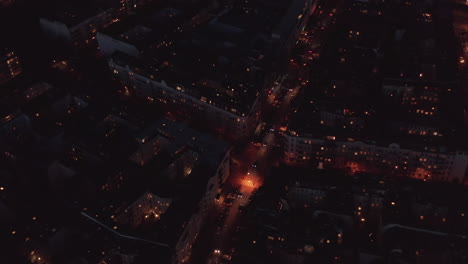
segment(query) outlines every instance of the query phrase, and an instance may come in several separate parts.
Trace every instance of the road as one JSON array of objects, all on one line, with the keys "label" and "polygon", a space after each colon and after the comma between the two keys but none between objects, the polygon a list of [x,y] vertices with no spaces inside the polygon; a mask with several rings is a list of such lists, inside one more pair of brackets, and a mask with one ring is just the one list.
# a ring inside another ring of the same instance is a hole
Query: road
[{"label": "road", "polygon": [[[293,88],[281,87],[281,89],[286,89],[286,93],[282,98],[281,102],[273,111],[272,121],[266,128],[268,132],[264,137],[262,146],[257,147],[252,144],[248,144],[242,147],[244,149],[238,154],[233,156],[233,162],[231,176],[228,180],[227,186],[234,186],[243,196],[236,198],[229,206],[225,202],[232,188],[226,188],[218,202],[219,215],[225,220],[218,224],[213,247],[213,250],[209,259],[208,263],[223,263],[231,258],[232,250],[232,239],[235,235],[236,229],[236,224],[239,214],[239,207],[248,204],[250,198],[253,192],[261,185],[271,166],[275,148],[277,141],[277,132],[289,111],[291,102],[299,93],[301,87],[297,86]],[[267,103],[274,104],[269,99]]]},{"label": "road", "polygon": [[103,228],[110,233],[116,236],[124,239],[142,242],[148,244],[154,245],[160,247],[166,248],[170,249],[169,245],[162,243],[156,242],[141,238],[122,234],[121,233],[116,231],[94,218],[83,212],[79,213],[89,220]]},{"label": "road", "polygon": [[[291,62],[290,69],[286,75],[280,77],[272,88],[271,93],[266,100],[263,112],[268,114],[262,115],[260,123],[266,122],[265,133],[261,143],[256,146],[252,142],[236,148],[232,156],[231,174],[217,204],[217,213],[218,213],[212,246],[206,263],[228,263],[235,251],[233,247],[236,238],[237,222],[241,213],[239,207],[248,204],[253,192],[262,185],[264,180],[268,175],[272,165],[278,162],[281,156],[276,146],[281,145],[279,131],[291,110],[292,101],[300,94],[301,89],[307,85],[313,62],[306,64],[295,59],[310,56],[311,52],[318,57],[322,43],[326,38],[329,25],[333,23],[335,18],[330,19],[330,13],[335,13],[341,0],[327,2],[323,7],[317,9],[313,17],[312,26],[299,35],[299,44],[296,48],[296,53]],[[233,197],[233,192],[242,193],[242,196],[226,203],[227,196]]]}]

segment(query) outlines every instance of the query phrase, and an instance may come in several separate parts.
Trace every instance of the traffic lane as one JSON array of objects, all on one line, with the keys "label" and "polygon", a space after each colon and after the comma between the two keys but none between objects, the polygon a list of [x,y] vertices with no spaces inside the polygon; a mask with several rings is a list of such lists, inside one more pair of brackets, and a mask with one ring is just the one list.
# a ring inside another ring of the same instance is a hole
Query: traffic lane
[{"label": "traffic lane", "polygon": [[[239,207],[248,204],[250,198],[253,192],[254,188],[253,186],[241,185],[239,190],[242,194],[242,196],[235,199],[232,203],[232,205],[225,205],[228,206],[227,216],[224,223],[223,227],[221,228],[222,232],[222,238],[228,238],[230,233],[232,232],[239,214]],[[220,248],[223,249],[227,249],[228,245],[221,243]],[[222,241],[226,242],[226,239],[222,239]]]},{"label": "traffic lane", "polygon": [[[266,107],[270,107],[276,100],[281,100],[279,106],[271,117],[271,125],[266,129],[270,130],[263,139],[264,146],[258,148],[249,143],[240,150],[238,155],[232,157],[235,164],[231,174],[230,181],[233,186],[239,186],[243,196],[233,201],[232,205],[230,205],[226,213],[227,214],[219,233],[216,245],[211,256],[212,263],[217,263],[217,261],[222,254],[230,250],[231,235],[234,230],[239,213],[239,206],[248,204],[251,195],[254,188],[249,181],[256,182],[256,186],[260,186],[263,179],[269,166],[270,156],[275,144],[277,138],[275,132],[281,126],[289,111],[291,102],[300,93],[301,86],[295,86],[291,89],[287,89],[284,95],[274,94],[268,97]],[[254,173],[247,174],[255,162],[257,167]],[[284,91],[282,88],[278,90]],[[265,121],[265,117],[261,118]]]},{"label": "traffic lane", "polygon": [[282,125],[290,109],[290,106],[293,100],[296,98],[300,91],[301,87],[299,86],[294,86],[296,87],[292,89],[288,89],[288,93],[284,96],[283,101],[283,102],[278,110],[277,110],[275,119],[271,126],[273,130],[272,132],[276,132]]},{"label": "traffic lane", "polygon": [[250,198],[255,188],[252,186],[246,185],[242,185],[239,190],[242,195],[234,200],[231,205],[223,204],[224,208],[228,210],[220,214],[226,213],[226,217],[223,223],[217,227],[216,235],[218,236],[215,240],[214,248],[209,259],[208,263],[218,263],[224,257],[230,258],[231,249],[233,245],[231,239],[233,237],[233,233],[237,232],[236,227],[237,227],[236,223],[238,219],[240,206],[248,204]]},{"label": "traffic lane", "polygon": [[[239,215],[239,207],[247,205],[254,190],[259,187],[262,183],[269,166],[270,155],[276,143],[276,131],[281,125],[288,112],[291,101],[299,94],[300,86],[296,86],[292,89],[287,89],[285,94],[281,98],[281,103],[279,108],[272,117],[271,125],[267,126],[268,132],[262,141],[265,144],[260,147],[255,147],[251,143],[241,147],[241,151],[237,155],[233,155],[233,164],[230,177],[228,181],[232,187],[224,189],[222,197],[218,202],[221,208],[220,217],[224,217],[223,222],[219,224],[214,245],[213,250],[209,259],[210,263],[217,263],[222,255],[226,252],[230,252],[232,235],[236,230],[236,225]],[[231,190],[238,187],[243,197],[238,197],[229,205],[223,203]],[[253,169],[253,164],[258,164]]]},{"label": "traffic lane", "polygon": [[252,163],[254,162],[257,150],[257,148],[250,143],[248,143],[241,147],[241,150],[237,152],[239,153],[234,153],[231,155],[231,159],[233,163],[241,165],[241,166]]},{"label": "traffic lane", "polygon": [[[234,180],[234,185],[240,186],[240,191],[245,194],[240,198],[236,199],[229,208],[220,235],[217,251],[213,251],[211,260],[215,263],[223,253],[230,250],[231,235],[234,230],[239,213],[239,206],[247,204],[254,188],[247,183],[253,179],[256,179],[257,185],[260,186],[260,181],[264,178],[269,165],[269,159],[276,141],[276,136],[275,132],[282,124],[289,111],[291,102],[299,94],[301,87],[296,85],[293,89],[288,89],[284,96],[279,97],[275,94],[268,97],[267,102],[271,105],[277,99],[281,99],[281,103],[272,117],[271,125],[266,129],[270,130],[263,139],[263,146],[256,148],[252,144],[248,144],[241,152],[241,156],[237,157],[238,167],[230,178]],[[254,173],[246,174],[255,162],[257,167]]]}]

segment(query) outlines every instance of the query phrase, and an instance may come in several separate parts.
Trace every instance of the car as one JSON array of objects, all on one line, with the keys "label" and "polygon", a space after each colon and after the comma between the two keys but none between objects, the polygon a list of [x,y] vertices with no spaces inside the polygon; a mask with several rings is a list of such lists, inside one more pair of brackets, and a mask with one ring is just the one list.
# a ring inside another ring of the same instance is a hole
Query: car
[{"label": "car", "polygon": [[224,203],[228,205],[232,205],[234,200],[235,199],[230,198],[226,198],[224,201]]},{"label": "car", "polygon": [[221,227],[223,224],[226,217],[226,215],[224,214],[222,214],[218,216],[216,220],[216,223],[218,227]]},{"label": "car", "polygon": [[261,135],[265,132],[266,124],[264,121],[263,123],[259,124],[256,128],[254,133],[256,137],[257,136]]},{"label": "car", "polygon": [[252,142],[252,144],[256,147],[260,147],[262,144],[259,142]]},{"label": "car", "polygon": [[219,224],[223,223],[227,216],[227,214],[223,213],[219,215],[217,219],[217,220]]}]

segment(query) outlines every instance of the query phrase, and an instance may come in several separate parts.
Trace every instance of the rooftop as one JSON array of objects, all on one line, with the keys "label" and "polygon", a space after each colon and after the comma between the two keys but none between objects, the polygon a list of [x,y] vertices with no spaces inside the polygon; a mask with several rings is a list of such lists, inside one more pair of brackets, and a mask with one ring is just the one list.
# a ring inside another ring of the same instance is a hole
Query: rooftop
[{"label": "rooftop", "polygon": [[[284,9],[274,4],[261,1],[253,1],[241,6],[234,6],[223,10],[207,23],[191,28],[184,24],[179,27],[168,25],[170,37],[162,38],[153,37],[158,34],[153,27],[143,23],[132,31],[134,33],[136,29],[144,35],[151,35],[152,40],[145,42],[146,47],[142,46],[142,54],[138,59],[119,53],[114,54],[113,61],[121,66],[128,65],[138,74],[160,81],[164,81],[169,86],[198,99],[240,116],[247,115],[258,96],[260,90],[264,87],[267,73],[272,66],[273,55],[271,34],[281,21],[287,20],[291,22]],[[178,10],[170,9],[164,9],[156,13],[157,21],[171,19],[179,14]],[[281,7],[292,5],[285,1],[280,1]],[[295,4],[304,4],[304,0],[296,0]],[[115,36],[119,34],[115,32],[109,36]],[[127,32],[125,38],[131,38]]]},{"label": "rooftop", "polygon": [[[148,11],[146,14],[129,17],[119,23],[115,23],[103,31],[103,33],[114,38],[130,44],[134,45],[139,49],[145,49],[150,45],[161,41],[166,37],[171,35],[174,31],[186,18],[184,12],[173,8],[164,8],[152,12]],[[160,26],[164,24],[164,28]]]},{"label": "rooftop", "polygon": [[53,0],[46,0],[51,4],[45,5],[47,4],[42,5],[48,7],[48,9],[44,10],[46,17],[61,22],[65,24],[69,27],[75,26],[107,9],[112,8],[119,7],[119,1],[105,0],[71,0],[67,1]]},{"label": "rooftop", "polygon": [[143,146],[148,145],[157,150],[152,157],[152,161],[160,159],[161,151],[171,158],[167,162],[159,165],[159,170],[154,169],[155,164],[150,160],[140,168],[133,170],[132,177],[136,174],[145,174],[152,173],[146,188],[142,193],[151,198],[151,203],[159,201],[170,201],[164,209],[154,224],[140,224],[135,230],[143,231],[155,240],[172,245],[177,241],[183,230],[183,224],[193,213],[197,208],[199,200],[206,191],[207,180],[213,176],[218,166],[228,150],[228,146],[226,142],[215,139],[210,135],[198,132],[190,128],[185,124],[166,119],[162,119],[155,122],[140,133],[137,137]]}]

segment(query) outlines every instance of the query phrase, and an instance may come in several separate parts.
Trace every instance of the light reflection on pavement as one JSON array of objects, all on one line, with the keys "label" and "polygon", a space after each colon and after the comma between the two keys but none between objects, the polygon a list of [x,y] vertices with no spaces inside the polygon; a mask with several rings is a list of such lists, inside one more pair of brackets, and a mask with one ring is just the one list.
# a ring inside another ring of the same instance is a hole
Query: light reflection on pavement
[{"label": "light reflection on pavement", "polygon": [[[274,121],[270,126],[266,128],[268,132],[263,139],[264,146],[256,147],[251,144],[246,145],[240,155],[233,155],[232,160],[231,174],[226,185],[238,188],[242,196],[234,200],[231,205],[225,204],[225,200],[228,194],[224,189],[222,195],[217,203],[219,214],[225,212],[226,216],[224,222],[218,226],[211,256],[208,259],[208,263],[227,263],[227,258],[230,258],[232,245],[232,238],[235,234],[237,226],[236,224],[239,214],[239,206],[243,206],[247,205],[252,194],[256,189],[262,185],[263,180],[271,166],[271,156],[277,140],[276,132],[280,127],[285,117],[288,113],[292,100],[297,96],[300,90],[299,86],[292,89],[288,89],[282,100],[280,105],[275,114]],[[257,164],[255,168],[251,165]]]},{"label": "light reflection on pavement", "polygon": [[[223,255],[231,255],[233,238],[237,228],[236,224],[239,214],[239,205],[244,205],[248,204],[253,191],[262,185],[265,176],[267,176],[271,166],[279,158],[275,156],[275,146],[279,143],[277,132],[282,125],[290,110],[292,101],[298,96],[302,87],[298,84],[297,79],[302,80],[310,69],[307,67],[301,67],[297,69],[293,67],[289,70],[291,85],[287,81],[287,75],[280,78],[278,82],[281,86],[281,89],[276,90],[266,99],[267,107],[274,110],[274,116],[270,118],[271,122],[266,128],[268,132],[263,139],[260,147],[255,147],[252,143],[241,148],[240,154],[236,155],[232,158],[233,164],[230,177],[228,181],[233,187],[238,187],[243,194],[242,198],[236,199],[226,212],[227,214],[221,228],[216,235],[215,243],[213,246],[213,251],[208,259],[208,263],[230,263]],[[313,40],[308,44],[310,49],[319,50],[323,40],[326,38],[328,30],[322,30],[328,28],[330,23],[335,23],[328,15],[333,10],[342,9],[342,1],[329,1],[322,7],[323,13],[318,14],[315,29],[322,29],[315,32]],[[221,213],[227,205],[223,203],[224,199],[223,196],[218,204]],[[252,187],[245,184],[247,180],[252,180],[254,186]],[[256,169],[251,169],[254,163],[256,164]],[[292,59],[291,64],[298,66]],[[225,198],[227,193],[222,194]],[[262,120],[259,122],[264,122],[268,120]],[[305,77],[306,83],[309,82]],[[325,22],[323,26],[321,22]]]}]

